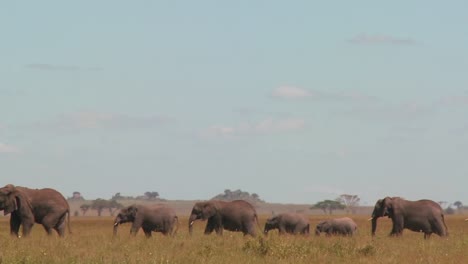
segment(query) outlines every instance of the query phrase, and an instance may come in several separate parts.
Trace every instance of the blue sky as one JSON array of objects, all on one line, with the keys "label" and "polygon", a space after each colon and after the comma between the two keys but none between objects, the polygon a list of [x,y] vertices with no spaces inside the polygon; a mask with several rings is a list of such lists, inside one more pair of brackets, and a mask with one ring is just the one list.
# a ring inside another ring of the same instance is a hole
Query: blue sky
[{"label": "blue sky", "polygon": [[158,191],[162,197],[173,199],[208,199],[228,188],[258,193],[266,201],[289,203],[312,203],[346,193],[359,195],[364,204],[374,204],[375,200],[387,196],[402,196],[409,199],[429,198],[438,201],[461,201],[467,203],[468,165],[468,32],[467,2],[453,0],[449,4],[438,1],[393,1],[389,4],[370,1],[339,1],[251,1],[11,1],[2,3],[0,10],[0,176],[1,182],[34,187],[54,187],[69,197],[73,191],[79,191],[87,198],[109,198],[118,191],[123,195],[139,195],[147,191]]}]

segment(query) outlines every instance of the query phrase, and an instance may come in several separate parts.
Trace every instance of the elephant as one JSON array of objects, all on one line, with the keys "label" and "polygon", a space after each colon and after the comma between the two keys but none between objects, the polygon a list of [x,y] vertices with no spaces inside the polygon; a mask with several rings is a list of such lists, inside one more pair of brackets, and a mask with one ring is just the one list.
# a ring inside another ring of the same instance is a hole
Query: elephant
[{"label": "elephant", "polygon": [[164,235],[174,236],[178,229],[179,224],[177,215],[173,209],[162,205],[152,205],[148,206],[144,205],[131,205],[120,210],[114,221],[114,227],[113,231],[114,237],[117,233],[118,226],[123,223],[132,222],[130,232],[132,235],[136,235],[139,229],[142,228],[146,237],[148,238],[152,236],[152,231],[156,232],[160,232]]},{"label": "elephant", "polygon": [[334,235],[338,235],[353,236],[357,231],[357,225],[351,218],[347,217],[342,217],[344,218],[338,218],[325,220],[318,223],[315,230],[315,234],[318,236],[323,232],[328,236]]},{"label": "elephant", "polygon": [[439,204],[431,200],[424,199],[426,200],[411,201],[398,197],[386,197],[377,201],[370,219],[372,222],[372,236],[375,236],[376,227],[378,218],[386,216],[392,219],[393,226],[389,236],[401,236],[404,228],[417,232],[424,232],[424,238],[427,239],[434,233],[442,237],[448,235],[448,230],[445,223],[443,210]]},{"label": "elephant", "polygon": [[222,235],[224,229],[230,231],[238,231],[243,232],[244,236],[248,234],[254,237],[256,236],[256,229],[255,222],[258,228],[258,219],[256,211],[251,204],[243,200],[235,200],[230,202],[217,200],[211,200],[203,202],[198,202],[194,205],[189,218],[189,233],[192,234],[194,221],[200,219],[208,221],[204,233],[206,235],[211,234],[214,230],[218,235]]},{"label": "elephant", "polygon": [[52,235],[52,229],[56,230],[60,238],[64,236],[66,227],[65,220],[67,220],[69,233],[71,233],[70,224],[70,212],[69,205],[64,196],[54,189],[49,188],[39,189],[32,189],[8,184],[0,189],[0,210],[4,210],[5,215],[10,214],[10,233],[15,236],[19,237],[19,229],[22,225],[22,235],[25,237],[29,236],[34,223],[42,224],[48,235]]},{"label": "elephant", "polygon": [[301,214],[293,213],[280,213],[282,214],[275,215],[267,219],[264,229],[264,234],[268,234],[269,231],[273,229],[278,229],[280,235],[287,233],[292,234],[309,234],[310,225],[308,219]]}]

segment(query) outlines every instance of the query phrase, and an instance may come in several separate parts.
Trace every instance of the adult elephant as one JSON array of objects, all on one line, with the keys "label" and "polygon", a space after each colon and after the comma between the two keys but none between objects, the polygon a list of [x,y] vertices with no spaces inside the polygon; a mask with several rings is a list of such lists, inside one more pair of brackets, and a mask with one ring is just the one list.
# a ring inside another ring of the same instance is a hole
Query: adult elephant
[{"label": "adult elephant", "polygon": [[159,205],[146,206],[144,205],[132,205],[120,210],[114,221],[114,237],[117,233],[118,226],[123,223],[131,222],[132,224],[130,231],[131,235],[136,235],[139,229],[142,228],[146,237],[151,237],[152,231],[156,232],[160,232],[164,235],[169,235],[173,236],[177,231],[178,227],[178,218],[174,210],[171,208]]},{"label": "adult elephant", "polygon": [[431,200],[426,200],[410,201],[397,197],[386,197],[377,201],[373,210],[372,217],[368,220],[372,220],[372,236],[375,236],[376,227],[378,218],[386,216],[392,219],[393,226],[389,236],[401,236],[404,228],[417,232],[423,232],[425,239],[429,238],[432,233],[434,233],[440,236],[448,236],[448,230],[445,223],[443,210],[439,204]]},{"label": "adult elephant", "polygon": [[69,233],[71,233],[70,224],[70,212],[69,205],[63,195],[51,188],[39,189],[32,189],[9,184],[4,187],[0,188],[0,210],[4,210],[5,215],[10,214],[10,233],[15,236],[19,237],[19,229],[22,225],[22,232],[23,236],[29,236],[34,223],[42,224],[47,233],[51,236],[53,228],[63,238],[66,226],[65,221],[67,216]]},{"label": "adult elephant", "polygon": [[280,235],[287,233],[292,234],[309,234],[310,227],[309,220],[304,216],[300,214],[294,213],[282,213],[268,218],[265,224],[264,230],[264,234],[268,234],[269,230],[278,229]]},{"label": "adult elephant", "polygon": [[357,230],[357,225],[351,218],[347,217],[342,217],[344,218],[338,218],[325,220],[318,223],[315,230],[315,234],[318,235],[323,232],[324,233],[328,236],[335,235],[340,235],[351,236],[355,234]]},{"label": "adult elephant", "polygon": [[246,235],[256,236],[256,224],[258,227],[258,220],[256,211],[251,204],[243,200],[235,200],[230,202],[215,200],[209,200],[211,201],[198,202],[194,205],[189,218],[189,231],[192,235],[194,221],[200,219],[208,221],[204,233],[207,234],[211,234],[214,230],[218,235],[222,235],[224,229],[231,231],[239,231]]}]

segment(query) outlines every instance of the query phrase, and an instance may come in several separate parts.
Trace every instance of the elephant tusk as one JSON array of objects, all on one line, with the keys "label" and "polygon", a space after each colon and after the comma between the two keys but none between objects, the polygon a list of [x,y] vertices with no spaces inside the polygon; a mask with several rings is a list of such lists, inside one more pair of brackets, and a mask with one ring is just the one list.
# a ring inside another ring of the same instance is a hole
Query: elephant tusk
[{"label": "elephant tusk", "polygon": [[118,223],[114,223],[114,226],[118,226],[120,224]]},{"label": "elephant tusk", "polygon": [[192,226],[194,222],[195,221],[191,221],[189,224],[189,226]]},{"label": "elephant tusk", "polygon": [[373,217],[372,217],[367,220],[368,221],[370,221],[374,219]]}]

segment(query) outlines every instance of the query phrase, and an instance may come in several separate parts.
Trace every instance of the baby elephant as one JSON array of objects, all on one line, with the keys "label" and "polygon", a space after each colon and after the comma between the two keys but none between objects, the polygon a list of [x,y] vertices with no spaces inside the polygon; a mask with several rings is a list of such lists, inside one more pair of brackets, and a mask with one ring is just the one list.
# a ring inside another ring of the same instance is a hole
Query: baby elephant
[{"label": "baby elephant", "polygon": [[160,205],[153,205],[149,206],[139,205],[132,205],[122,209],[116,217],[114,221],[114,237],[117,233],[118,225],[122,223],[132,222],[130,233],[135,236],[139,229],[142,228],[146,237],[151,237],[151,231],[160,232],[164,235],[174,235],[178,228],[178,217],[173,209]]},{"label": "baby elephant", "polygon": [[273,229],[278,229],[280,235],[285,233],[294,234],[309,234],[309,227],[310,227],[308,219],[302,215],[295,213],[283,213],[271,217],[266,221],[264,229],[264,234],[268,234],[269,231]]},{"label": "baby elephant", "polygon": [[334,235],[345,235],[352,236],[357,230],[357,225],[351,218],[347,217],[342,217],[344,218],[337,218],[333,219],[325,220],[319,223],[316,227],[315,234],[318,235],[322,232],[326,233],[327,236]]}]

